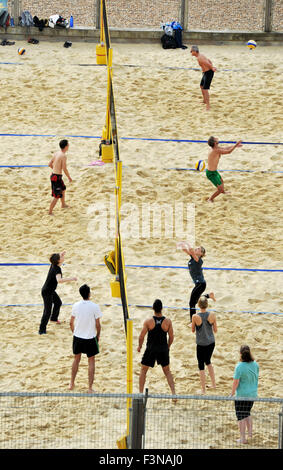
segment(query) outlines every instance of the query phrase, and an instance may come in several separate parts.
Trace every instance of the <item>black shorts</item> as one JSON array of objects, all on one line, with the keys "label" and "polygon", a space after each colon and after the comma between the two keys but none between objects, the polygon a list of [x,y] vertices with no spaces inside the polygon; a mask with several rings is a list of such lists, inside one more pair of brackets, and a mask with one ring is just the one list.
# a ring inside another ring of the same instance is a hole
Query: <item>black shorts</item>
[{"label": "black shorts", "polygon": [[51,182],[52,196],[53,197],[57,199],[58,198],[62,198],[62,194],[65,189],[66,191],[66,187],[62,178],[62,175],[52,173],[50,177]]},{"label": "black shorts", "polygon": [[209,89],[210,87],[210,85],[214,75],[214,72],[211,70],[207,70],[209,71],[204,72],[201,80],[200,85],[203,89]]},{"label": "black shorts", "polygon": [[82,353],[87,355],[87,357],[91,357],[97,355],[99,352],[99,347],[98,343],[97,338],[85,339],[74,336],[73,339],[73,354],[75,355],[80,354]]},{"label": "black shorts", "polygon": [[169,347],[168,349],[159,351],[152,350],[146,349],[142,358],[141,364],[150,367],[154,367],[155,363],[155,361],[163,367],[164,367],[168,366],[170,361],[169,358]]},{"label": "black shorts", "polygon": [[254,403],[253,401],[245,401],[235,400],[235,410],[237,418],[238,422],[239,421],[246,418],[250,416],[250,412],[252,407]]},{"label": "black shorts", "polygon": [[212,343],[206,346],[197,345],[197,357],[199,370],[204,370],[204,365],[210,365],[211,363],[211,357],[215,347],[215,343]]}]

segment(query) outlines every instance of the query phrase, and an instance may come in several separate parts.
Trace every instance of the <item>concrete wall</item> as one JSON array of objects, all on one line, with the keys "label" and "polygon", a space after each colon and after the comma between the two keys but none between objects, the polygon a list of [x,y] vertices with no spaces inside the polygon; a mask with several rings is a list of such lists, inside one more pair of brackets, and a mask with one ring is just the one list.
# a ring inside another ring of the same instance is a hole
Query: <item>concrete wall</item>
[{"label": "concrete wall", "polygon": [[273,0],[272,19],[272,30],[275,31],[283,32],[283,0]]},{"label": "concrete wall", "polygon": [[[37,16],[41,19],[49,18],[52,14],[58,14],[65,18],[69,19],[72,14],[74,18],[74,25],[79,26],[94,27],[96,23],[97,0],[22,0],[18,0],[21,6],[20,11],[29,10],[32,16]],[[8,4],[12,9],[12,4],[14,0],[8,0]]]},{"label": "concrete wall", "polygon": [[[174,20],[181,21],[183,12],[185,13],[184,22],[188,31],[264,31],[265,23],[265,7],[268,0],[106,0],[109,24],[110,28],[129,29],[160,30],[160,23]],[[22,4],[20,10],[29,10],[32,15],[40,18],[47,18],[51,15],[57,13],[66,18],[72,14],[74,18],[74,25],[84,27],[95,27],[97,19],[97,5],[101,4],[99,0],[8,0],[8,5],[10,10],[13,2],[18,1]],[[271,4],[272,31],[283,32],[283,0],[269,0]]]},{"label": "concrete wall", "polygon": [[265,0],[211,0],[209,1],[189,0],[188,15],[188,30],[229,31],[264,31],[264,12]]}]

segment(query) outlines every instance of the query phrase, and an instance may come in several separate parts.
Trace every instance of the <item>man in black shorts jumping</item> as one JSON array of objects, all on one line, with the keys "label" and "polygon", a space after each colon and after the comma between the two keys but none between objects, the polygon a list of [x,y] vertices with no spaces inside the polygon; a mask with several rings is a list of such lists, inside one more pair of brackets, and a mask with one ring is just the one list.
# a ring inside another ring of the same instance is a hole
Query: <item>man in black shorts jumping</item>
[{"label": "man in black shorts jumping", "polygon": [[192,56],[196,57],[201,68],[203,73],[202,78],[200,83],[200,87],[202,92],[204,105],[206,103],[206,110],[209,110],[210,108],[209,92],[208,91],[210,87],[216,69],[208,58],[202,54],[200,54],[198,46],[193,45],[190,51]]},{"label": "man in black shorts jumping", "polygon": [[[161,300],[156,299],[153,305],[154,316],[144,322],[142,330],[139,337],[139,344],[137,350],[140,353],[146,334],[148,334],[146,348],[141,363],[141,370],[139,380],[139,389],[140,393],[143,393],[147,372],[149,367],[153,368],[156,360],[159,365],[161,365],[169,386],[173,395],[175,395],[175,387],[173,378],[169,366],[169,350],[174,338],[172,322],[169,318],[165,318],[162,314],[162,308],[163,308]],[[167,340],[167,333],[168,335],[168,343]]]}]

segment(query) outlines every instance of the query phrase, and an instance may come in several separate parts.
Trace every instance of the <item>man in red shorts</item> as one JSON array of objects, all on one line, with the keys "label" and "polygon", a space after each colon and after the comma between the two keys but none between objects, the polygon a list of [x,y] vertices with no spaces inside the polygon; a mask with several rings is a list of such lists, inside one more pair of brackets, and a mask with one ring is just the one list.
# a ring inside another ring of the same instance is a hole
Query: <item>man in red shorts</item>
[{"label": "man in red shorts", "polygon": [[66,153],[69,149],[69,145],[68,140],[64,139],[59,142],[60,150],[54,154],[53,158],[50,160],[49,165],[52,169],[52,173],[50,177],[51,182],[52,194],[53,199],[52,199],[49,210],[49,215],[53,215],[53,210],[59,198],[61,200],[62,209],[68,207],[65,202],[65,195],[66,187],[63,180],[62,175],[63,171],[68,178],[71,183],[73,178],[71,178],[67,168],[67,160]]}]

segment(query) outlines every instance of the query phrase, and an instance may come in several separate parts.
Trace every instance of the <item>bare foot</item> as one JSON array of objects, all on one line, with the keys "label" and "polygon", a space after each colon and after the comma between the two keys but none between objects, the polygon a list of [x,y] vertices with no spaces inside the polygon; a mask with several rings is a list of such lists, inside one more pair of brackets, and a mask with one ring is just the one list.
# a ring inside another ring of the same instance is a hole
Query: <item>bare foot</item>
[{"label": "bare foot", "polygon": [[96,393],[98,392],[92,389],[90,389],[89,388],[88,393]]},{"label": "bare foot", "polygon": [[64,205],[61,206],[62,209],[69,208],[69,205],[66,204]]},{"label": "bare foot", "polygon": [[209,293],[209,298],[214,299],[212,300],[216,301],[216,299],[213,292]]},{"label": "bare foot", "polygon": [[69,388],[69,390],[73,390],[74,388],[74,384],[70,383]]},{"label": "bare foot", "polygon": [[244,440],[242,439],[237,439],[237,443],[242,444],[247,444],[248,442],[245,438]]},{"label": "bare foot", "polygon": [[190,322],[188,326],[189,326],[190,329],[192,326],[192,322]]},{"label": "bare foot", "polygon": [[177,398],[173,398],[172,401],[175,406],[177,402]]},{"label": "bare foot", "polygon": [[48,215],[53,216],[54,214],[52,212],[48,212]]},{"label": "bare foot", "polygon": [[208,197],[207,202],[211,203],[215,202],[209,198]]}]

